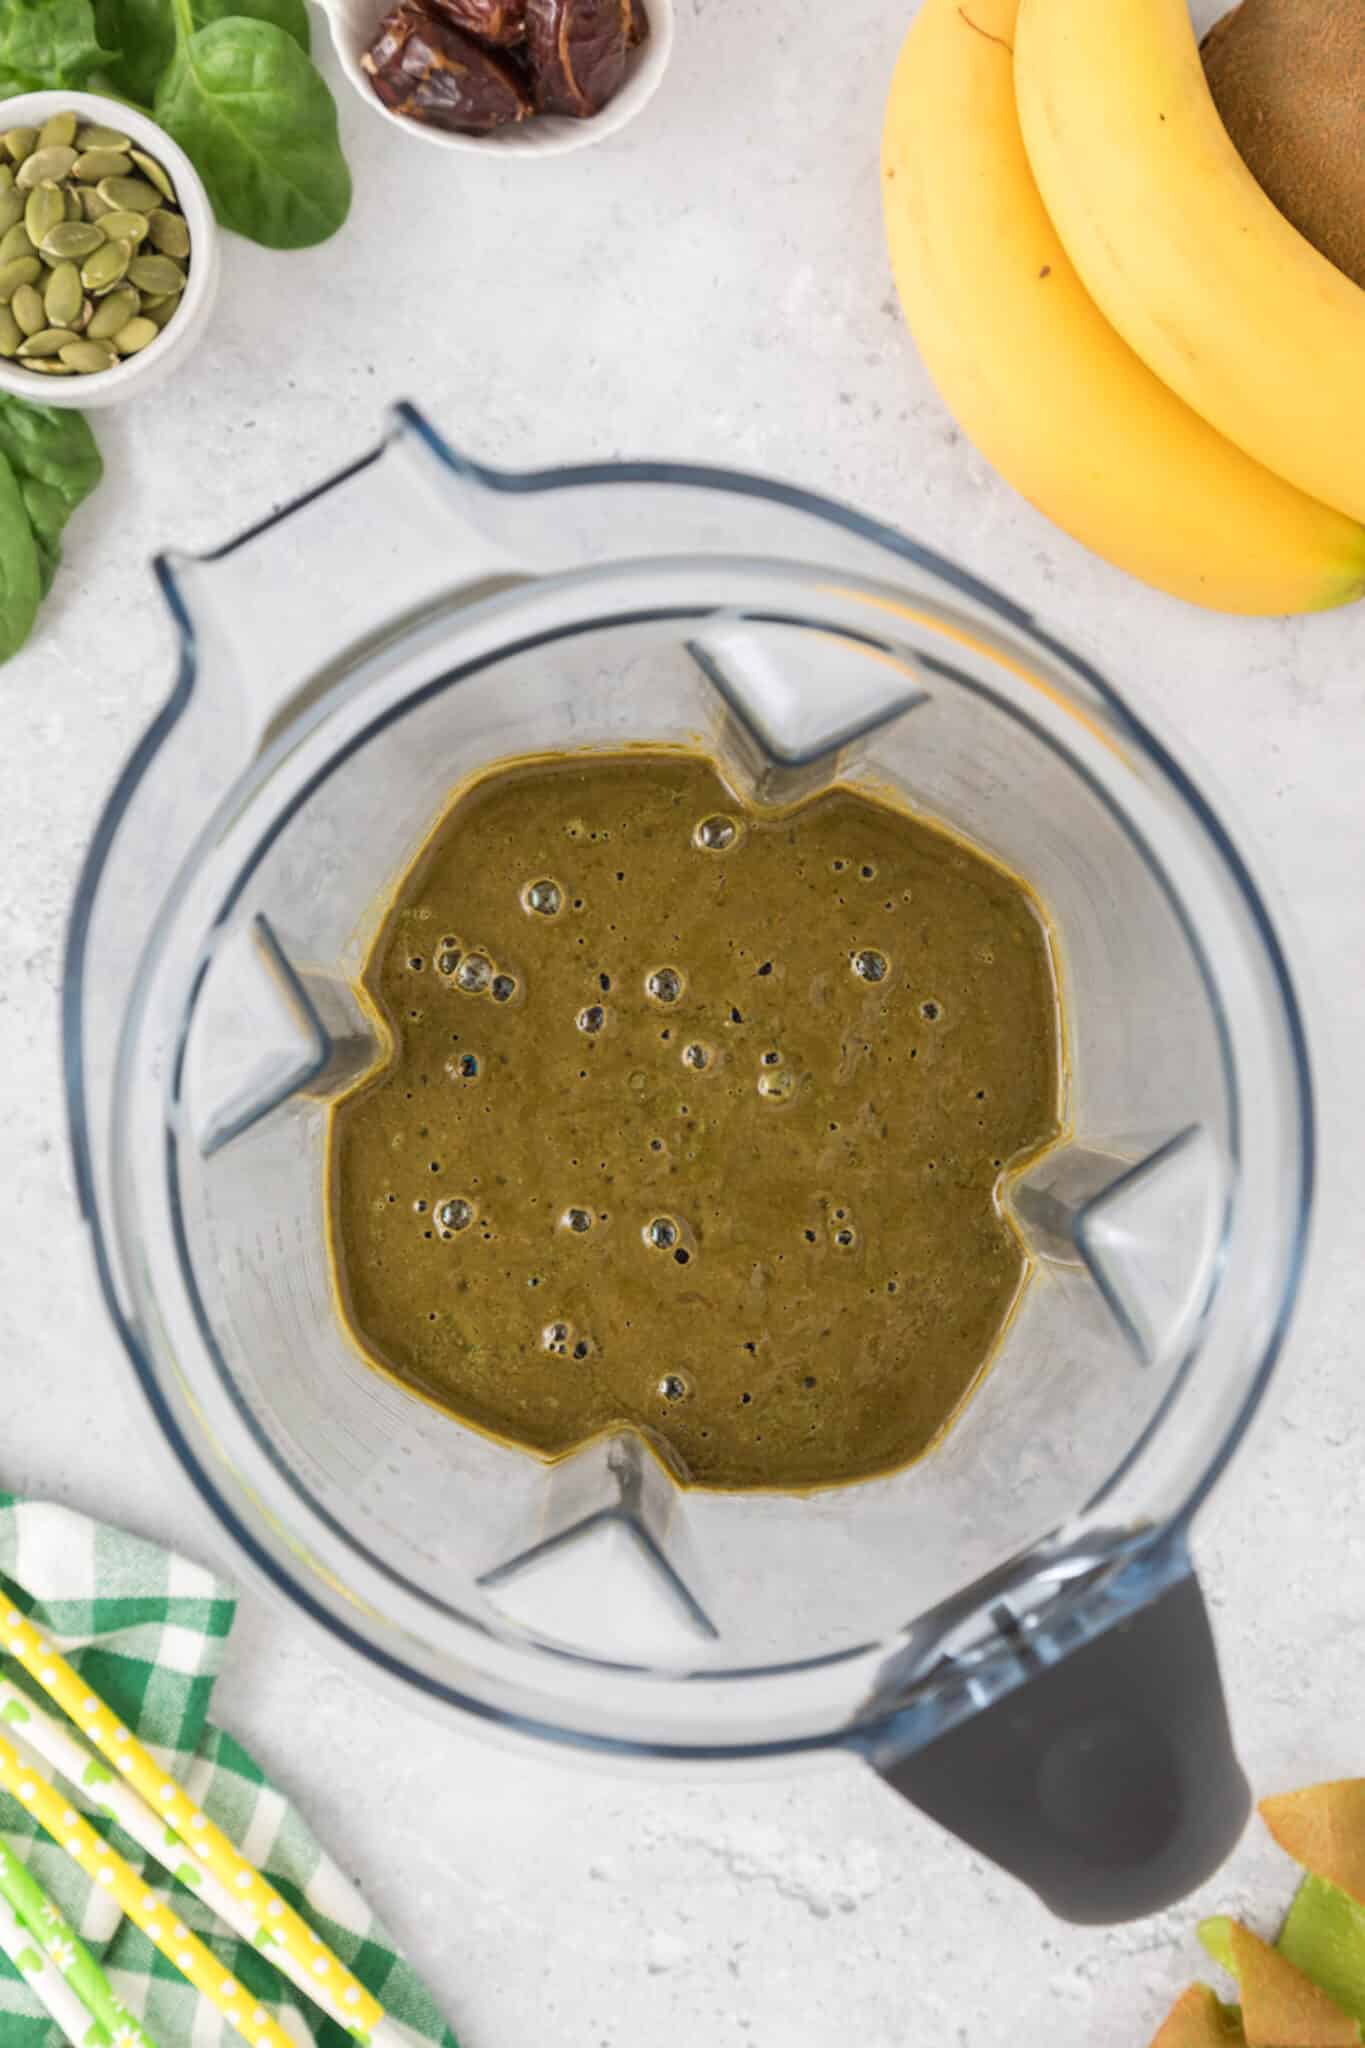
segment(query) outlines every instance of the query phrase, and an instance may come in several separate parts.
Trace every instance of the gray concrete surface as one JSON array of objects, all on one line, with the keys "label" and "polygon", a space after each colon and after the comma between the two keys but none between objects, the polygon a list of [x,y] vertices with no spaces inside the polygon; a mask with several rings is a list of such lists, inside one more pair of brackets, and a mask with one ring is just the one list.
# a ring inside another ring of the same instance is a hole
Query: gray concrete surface
[{"label": "gray concrete surface", "polygon": [[[166,392],[98,420],[109,482],[72,526],[67,564],[33,644],[0,675],[0,1484],[71,1502],[211,1558],[214,1536],[195,1500],[168,1487],[91,1280],[75,1212],[59,1087],[56,988],[65,910],[82,849],[113,775],[171,681],[172,634],[146,566],[157,547],[215,545],[372,442],[386,401],[409,394],[475,456],[512,465],[649,453],[754,466],[848,498],[989,575],[1161,715],[1239,819],[1296,933],[1322,1060],[1328,1176],[1316,1286],[1269,1407],[1198,1533],[1244,1757],[1259,1790],[1365,1768],[1360,1365],[1359,1155],[1365,1123],[1362,627],[1359,614],[1251,624],[1205,616],[1135,586],[1055,532],[964,445],[924,377],[895,309],[881,245],[876,160],[881,101],[908,0],[845,0],[837,10],[774,0],[682,0],[676,65],[650,116],[615,143],[542,168],[440,157],[396,138],[348,95],[341,110],[358,189],[353,222],[331,247],[279,257],[234,240],[213,335]],[[1198,1968],[1193,1907],[1110,1934],[1066,1929],[851,1764],[807,1777],[662,1786],[489,1751],[474,1735],[391,1710],[393,1768],[373,1769],[361,1690],[282,1617],[247,1599],[218,1710],[302,1801],[435,1984],[469,2048],[727,2048],[1103,2048],[1145,2041],[1164,2003]],[[1289,1867],[1253,1832],[1207,1897],[1268,1927],[1289,1891]]]}]

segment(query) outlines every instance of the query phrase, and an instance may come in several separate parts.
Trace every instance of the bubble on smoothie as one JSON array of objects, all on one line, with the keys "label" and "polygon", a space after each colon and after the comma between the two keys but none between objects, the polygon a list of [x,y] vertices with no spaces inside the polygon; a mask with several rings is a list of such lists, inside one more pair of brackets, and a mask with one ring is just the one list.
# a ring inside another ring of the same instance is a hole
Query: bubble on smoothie
[{"label": "bubble on smoothie", "polygon": [[871,983],[879,983],[885,979],[889,971],[889,963],[885,955],[876,949],[867,948],[857,951],[852,957],[853,972],[860,978]]},{"label": "bubble on smoothie", "polygon": [[455,971],[455,983],[465,993],[480,994],[487,990],[493,977],[493,963],[482,953],[474,952],[464,957],[459,963]]},{"label": "bubble on smoothie", "polygon": [[546,1351],[559,1356],[566,1356],[572,1334],[571,1326],[567,1322],[556,1320],[547,1324],[542,1331],[542,1345]]},{"label": "bubble on smoothie", "polygon": [[856,1243],[856,1233],[852,1227],[845,1225],[837,1229],[834,1233],[834,1244],[841,1249],[851,1249]]},{"label": "bubble on smoothie", "polygon": [[460,1054],[447,1063],[447,1070],[453,1078],[464,1080],[473,1080],[478,1078],[480,1070],[480,1062],[477,1054],[468,1051]]},{"label": "bubble on smoothie", "polygon": [[645,1226],[644,1235],[647,1243],[652,1247],[665,1250],[671,1249],[678,1243],[679,1231],[676,1222],[670,1217],[661,1215],[654,1218]]},{"label": "bubble on smoothie", "polygon": [[703,1041],[693,1041],[683,1048],[681,1057],[684,1064],[695,1071],[705,1071],[712,1065],[714,1058],[714,1050]]},{"label": "bubble on smoothie", "polygon": [[591,1229],[593,1219],[590,1210],[571,1205],[564,1213],[561,1219],[562,1225],[575,1234],[585,1234]]},{"label": "bubble on smoothie", "polygon": [[521,901],[524,909],[530,914],[545,917],[555,917],[561,912],[563,905],[563,893],[558,883],[551,878],[542,878],[526,884],[521,893]]},{"label": "bubble on smoothie", "polygon": [[670,1372],[662,1377],[658,1384],[658,1392],[667,1402],[676,1402],[685,1398],[691,1390],[689,1380],[680,1372]]},{"label": "bubble on smoothie", "polygon": [[586,1007],[579,1012],[576,1020],[578,1029],[587,1035],[594,1036],[602,1031],[607,1021],[607,1013],[605,1007],[599,1004],[593,1004]]},{"label": "bubble on smoothie", "polygon": [[789,1070],[778,1068],[764,1071],[758,1078],[758,1091],[762,1097],[775,1103],[783,1103],[790,1100],[795,1091],[795,1078]]},{"label": "bubble on smoothie", "polygon": [[442,1202],[436,1212],[436,1221],[441,1228],[452,1233],[465,1230],[474,1221],[476,1212],[473,1204],[466,1197],[450,1197]]},{"label": "bubble on smoothie", "polygon": [[920,1004],[920,1013],[927,1021],[934,1022],[938,1020],[942,1014],[941,1006],[937,1000],[931,998]]},{"label": "bubble on smoothie", "polygon": [[435,964],[438,973],[447,978],[454,976],[460,964],[461,955],[458,949],[446,948],[438,953]]},{"label": "bubble on smoothie", "polygon": [[646,976],[645,989],[650,999],[662,1005],[668,1006],[678,1002],[685,984],[683,976],[679,970],[671,966],[663,966],[653,970]]},{"label": "bubble on smoothie", "polygon": [[516,992],[518,985],[514,977],[506,973],[496,973],[493,978],[490,990],[493,1000],[499,1004],[508,1002]]},{"label": "bubble on smoothie", "polygon": [[700,821],[693,834],[695,844],[704,850],[715,852],[724,852],[734,846],[739,836],[739,826],[734,819],[723,814],[715,814]]}]

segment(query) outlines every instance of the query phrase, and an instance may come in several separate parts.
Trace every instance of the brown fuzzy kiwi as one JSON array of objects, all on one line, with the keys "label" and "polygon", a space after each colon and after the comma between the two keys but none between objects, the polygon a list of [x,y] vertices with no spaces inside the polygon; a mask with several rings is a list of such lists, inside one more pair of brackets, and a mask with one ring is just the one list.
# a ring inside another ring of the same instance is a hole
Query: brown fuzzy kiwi
[{"label": "brown fuzzy kiwi", "polygon": [[1203,39],[1202,52],[1208,82],[1225,127],[1258,183],[1292,224],[1341,270],[1365,288],[1365,0],[1244,0]]}]

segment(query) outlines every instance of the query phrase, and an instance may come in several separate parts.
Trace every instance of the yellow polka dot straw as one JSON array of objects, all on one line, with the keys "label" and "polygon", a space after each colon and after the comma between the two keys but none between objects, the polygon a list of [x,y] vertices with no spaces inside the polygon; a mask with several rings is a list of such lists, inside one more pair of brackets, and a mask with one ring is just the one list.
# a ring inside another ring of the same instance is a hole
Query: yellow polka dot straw
[{"label": "yellow polka dot straw", "polygon": [[[0,1625],[0,1646],[15,1658],[186,1844],[218,1881],[251,1913],[258,1928],[268,1929],[307,1982],[316,2001],[356,2037],[378,2044],[390,2038],[390,2025],[380,2005],[214,1823],[195,1806],[178,1782],[169,1776],[51,1644],[16,1610],[10,1609]],[[268,2042],[271,2048],[293,2048],[272,2021],[273,2033],[247,2031],[248,2040]],[[149,1896],[128,1871],[139,1897]],[[210,1972],[218,1979],[223,1974],[209,1958]],[[196,1977],[190,1976],[197,1989],[207,1992]],[[45,1829],[49,1822],[33,1808]]]},{"label": "yellow polka dot straw", "polygon": [[0,1735],[0,1784],[33,1815],[41,1827],[70,1854],[93,1883],[108,1891],[123,1911],[205,1999],[215,2006],[253,2048],[296,2048],[283,2030],[218,1963],[204,1944],[171,1914],[164,1903],[46,1779],[25,1763],[14,1744]]}]

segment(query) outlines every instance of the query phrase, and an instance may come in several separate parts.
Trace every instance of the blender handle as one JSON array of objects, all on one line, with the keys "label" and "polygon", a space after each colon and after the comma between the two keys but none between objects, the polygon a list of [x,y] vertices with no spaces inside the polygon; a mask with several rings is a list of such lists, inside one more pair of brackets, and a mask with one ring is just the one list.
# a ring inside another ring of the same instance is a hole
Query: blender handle
[{"label": "blender handle", "polygon": [[1057,1916],[1076,1923],[1109,1925],[1164,1910],[1212,1874],[1232,1851],[1250,1813],[1250,1791],[1234,1753],[1213,1639],[1198,1582],[1189,1565],[1154,1598],[912,1754],[877,1764],[889,1784],[940,1824],[1030,1886]]}]

